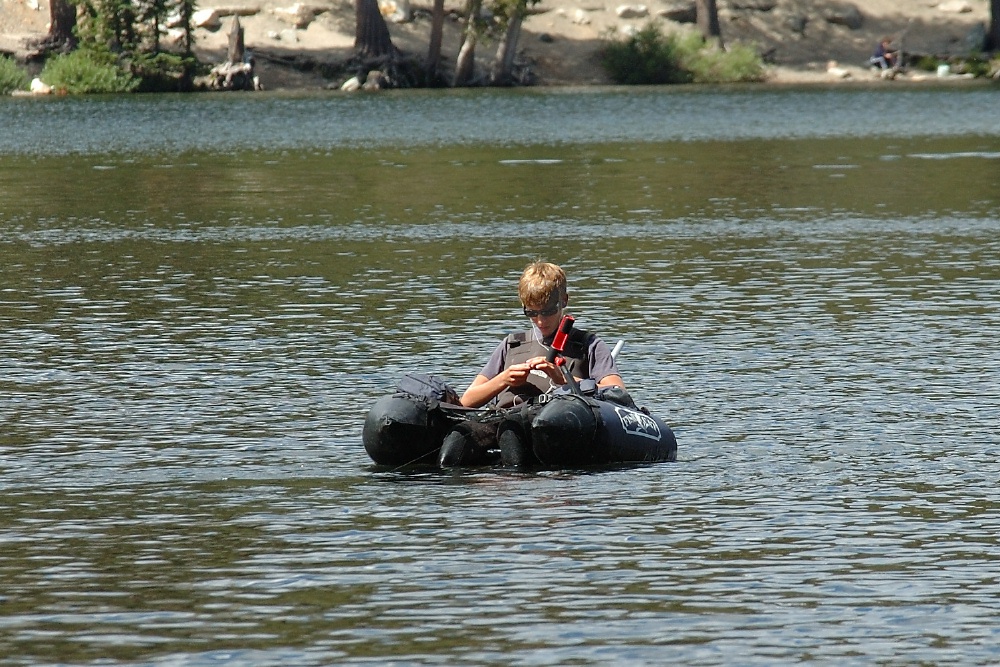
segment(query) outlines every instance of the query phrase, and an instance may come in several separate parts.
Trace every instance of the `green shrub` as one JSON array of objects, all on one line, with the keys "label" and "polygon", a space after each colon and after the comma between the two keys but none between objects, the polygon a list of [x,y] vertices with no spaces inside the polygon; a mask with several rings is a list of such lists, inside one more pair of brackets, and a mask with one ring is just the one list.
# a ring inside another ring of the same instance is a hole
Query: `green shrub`
[{"label": "green shrub", "polygon": [[906,64],[910,69],[931,72],[935,71],[941,62],[939,59],[933,56],[923,55],[918,57],[910,59]]},{"label": "green shrub", "polygon": [[0,56],[0,95],[6,95],[15,90],[24,90],[28,88],[29,80],[27,73],[22,69],[11,59],[5,56]]},{"label": "green shrub", "polygon": [[756,50],[750,46],[739,44],[732,45],[725,51],[706,45],[699,34],[690,33],[679,41],[682,67],[691,73],[693,81],[697,83],[720,83],[757,82],[765,80],[762,61]]},{"label": "green shrub", "polygon": [[201,66],[193,55],[189,56],[166,52],[156,53],[137,53],[132,57],[130,69],[134,76],[138,78],[140,82],[136,88],[136,92],[174,92],[191,90],[193,76],[202,69],[208,69]]},{"label": "green shrub", "polygon": [[665,34],[657,23],[649,23],[632,37],[610,40],[601,52],[601,61],[612,80],[618,83],[636,85],[648,84],[752,82],[764,80],[763,61],[752,46],[734,45],[727,51],[708,46],[700,34],[693,32],[681,34]]},{"label": "green shrub", "polygon": [[55,56],[46,61],[40,77],[43,81],[54,89],[72,94],[120,93],[134,91],[140,81],[116,63],[113,56],[90,50],[77,50],[68,54]]},{"label": "green shrub", "polygon": [[[71,0],[79,7],[76,34],[79,40],[79,50],[89,52],[99,64],[113,65],[116,71],[129,73],[137,81],[129,83],[127,89],[142,92],[157,92],[189,90],[199,64],[192,51],[193,39],[191,18],[196,8],[197,0]],[[178,17],[183,35],[180,43],[181,53],[161,48],[161,39],[165,37],[164,27],[172,16]],[[102,85],[107,85],[106,76],[98,79]],[[117,79],[110,85],[117,87],[122,80]]]},{"label": "green shrub", "polygon": [[649,23],[635,34],[623,39],[613,39],[607,43],[600,54],[601,62],[611,79],[617,83],[629,85],[642,85],[684,83],[691,81],[691,74],[680,67],[677,39],[671,35],[664,35],[657,24]]},{"label": "green shrub", "polygon": [[993,70],[992,65],[988,57],[978,54],[973,54],[961,59],[958,63],[952,65],[952,71],[961,74],[967,74],[977,78],[987,77],[991,76]]}]

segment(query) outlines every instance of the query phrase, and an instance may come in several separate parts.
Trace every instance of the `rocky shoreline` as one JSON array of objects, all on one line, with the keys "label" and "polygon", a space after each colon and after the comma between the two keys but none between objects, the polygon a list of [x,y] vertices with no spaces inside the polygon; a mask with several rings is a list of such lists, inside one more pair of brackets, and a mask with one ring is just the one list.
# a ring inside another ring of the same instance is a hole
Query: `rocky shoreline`
[{"label": "rocky shoreline", "polygon": [[[968,55],[982,40],[989,22],[989,0],[948,0],[938,3],[909,0],[869,0],[862,4],[805,0],[718,0],[723,39],[728,43],[753,43],[766,58],[768,84],[882,82],[881,78],[868,69],[867,60],[875,43],[885,34],[894,37],[908,53],[931,56],[942,60]],[[202,3],[196,35],[196,53],[204,63],[217,63],[225,61],[227,36],[233,16],[239,16],[247,46],[255,55],[264,90],[336,88],[350,75],[328,77],[350,59],[354,38],[354,6],[350,0],[320,0],[313,4],[291,0],[232,0],[223,4]],[[604,85],[610,83],[599,64],[599,51],[609,36],[626,34],[655,19],[669,30],[693,29],[693,0],[653,0],[647,4],[604,4],[597,0],[543,0],[524,24],[517,57],[539,86]],[[47,32],[48,0],[0,0],[0,51],[24,58],[32,43]],[[426,52],[430,28],[430,5],[407,4],[404,0],[382,0],[393,41],[403,52],[420,59]],[[461,2],[449,1],[443,48],[444,60],[454,60],[461,42]],[[963,81],[962,74],[909,71],[894,81]],[[496,44],[485,41],[477,50],[478,65],[487,68]]]}]

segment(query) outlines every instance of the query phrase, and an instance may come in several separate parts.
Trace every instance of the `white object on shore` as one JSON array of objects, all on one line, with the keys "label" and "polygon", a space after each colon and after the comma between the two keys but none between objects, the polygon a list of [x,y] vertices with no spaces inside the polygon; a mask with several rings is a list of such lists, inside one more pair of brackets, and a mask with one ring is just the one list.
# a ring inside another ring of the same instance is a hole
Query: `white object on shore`
[{"label": "white object on shore", "polygon": [[30,82],[30,90],[32,94],[42,95],[52,94],[52,87],[41,80],[40,78],[36,77]]},{"label": "white object on shore", "polygon": [[846,68],[840,67],[837,61],[832,60],[827,62],[827,73],[834,77],[844,79],[851,77],[851,73]]},{"label": "white object on shore", "polygon": [[936,7],[939,11],[950,13],[968,13],[973,11],[973,7],[965,0],[950,0],[948,1],[939,3]]},{"label": "white object on shore", "polygon": [[649,14],[649,8],[645,5],[621,5],[616,8],[616,14],[618,18],[627,19],[633,19],[646,18]]}]

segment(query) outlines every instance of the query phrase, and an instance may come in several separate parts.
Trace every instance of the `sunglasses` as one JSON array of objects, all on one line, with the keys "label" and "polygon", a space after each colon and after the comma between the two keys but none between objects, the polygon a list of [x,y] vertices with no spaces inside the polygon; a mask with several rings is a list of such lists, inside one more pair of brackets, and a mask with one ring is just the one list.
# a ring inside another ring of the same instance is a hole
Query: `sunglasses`
[{"label": "sunglasses", "polygon": [[548,317],[555,314],[560,310],[561,304],[555,304],[557,305],[541,310],[534,310],[523,308],[523,312],[526,317],[533,318],[541,316],[542,317]]}]

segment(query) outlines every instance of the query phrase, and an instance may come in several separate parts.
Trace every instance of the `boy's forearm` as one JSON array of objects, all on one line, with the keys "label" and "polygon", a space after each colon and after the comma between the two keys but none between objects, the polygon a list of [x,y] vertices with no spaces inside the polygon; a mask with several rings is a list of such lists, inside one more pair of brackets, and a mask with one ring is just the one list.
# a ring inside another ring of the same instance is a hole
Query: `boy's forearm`
[{"label": "boy's forearm", "polygon": [[486,403],[501,392],[506,387],[499,375],[493,378],[477,384],[470,385],[461,398],[462,405],[466,407],[480,407]]}]

